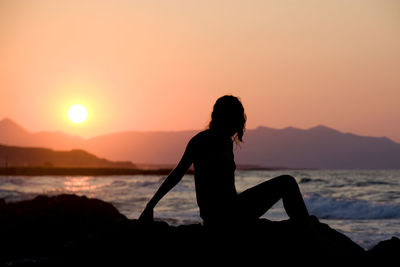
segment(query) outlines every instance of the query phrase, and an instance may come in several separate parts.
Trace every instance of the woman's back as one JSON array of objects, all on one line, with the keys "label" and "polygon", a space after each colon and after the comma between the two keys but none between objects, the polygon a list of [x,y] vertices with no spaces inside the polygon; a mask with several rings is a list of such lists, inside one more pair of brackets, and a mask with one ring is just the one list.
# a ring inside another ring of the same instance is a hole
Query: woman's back
[{"label": "woman's back", "polygon": [[237,196],[237,192],[234,183],[234,179],[235,165],[233,151],[233,142],[231,137],[225,135],[221,135],[211,130],[206,130],[196,135],[190,142],[192,149],[193,161],[195,172],[195,181],[197,202],[200,209],[200,215],[204,221],[211,220],[217,220],[222,217],[230,217],[231,208]]}]

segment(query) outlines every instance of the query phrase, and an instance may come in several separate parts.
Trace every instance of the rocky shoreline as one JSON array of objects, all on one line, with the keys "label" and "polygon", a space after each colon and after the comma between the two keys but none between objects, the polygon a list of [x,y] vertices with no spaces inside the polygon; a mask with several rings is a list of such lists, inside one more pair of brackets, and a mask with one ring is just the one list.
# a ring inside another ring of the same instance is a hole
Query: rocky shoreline
[{"label": "rocky shoreline", "polygon": [[247,266],[257,265],[261,262],[267,264],[271,261],[285,263],[293,262],[311,265],[325,265],[347,263],[368,265],[374,263],[394,262],[400,252],[400,240],[395,237],[389,240],[382,241],[370,250],[366,251],[347,237],[323,223],[314,217],[316,232],[312,234],[305,232],[289,220],[275,222],[263,219],[247,225],[228,224],[217,228],[211,228],[198,224],[171,226],[164,222],[156,222],[152,224],[142,224],[136,220],[128,219],[109,203],[96,199],[73,195],[39,196],[31,200],[11,203],[0,200],[0,265],[9,266],[92,266],[96,264],[109,264],[113,266],[139,266],[161,264],[169,264],[190,266],[195,265],[234,263]]}]

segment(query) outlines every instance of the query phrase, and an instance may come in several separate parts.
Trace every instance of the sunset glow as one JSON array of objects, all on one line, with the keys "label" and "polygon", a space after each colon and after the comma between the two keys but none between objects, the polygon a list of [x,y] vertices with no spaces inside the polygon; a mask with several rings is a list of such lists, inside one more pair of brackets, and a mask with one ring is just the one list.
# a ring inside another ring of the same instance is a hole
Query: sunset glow
[{"label": "sunset glow", "polygon": [[[240,95],[248,116],[247,128],[251,129],[261,125],[276,128],[295,127],[305,129],[322,124],[345,132],[373,136],[386,136],[400,143],[399,103],[400,95],[400,33],[400,2],[390,0],[306,1],[184,1],[180,0],[162,1],[100,1],[90,0],[74,1],[52,0],[22,1],[2,0],[0,6],[0,119],[8,116],[32,131],[59,131],[85,137],[92,137],[117,131],[172,131],[204,128],[208,122],[212,105],[217,98],[225,94]],[[85,105],[90,113],[84,128],[65,121],[66,103],[70,105],[78,103]]]},{"label": "sunset glow", "polygon": [[84,122],[87,118],[88,114],[86,107],[82,106],[84,105],[74,104],[76,105],[71,106],[68,111],[68,118],[69,118],[71,122],[79,124]]},{"label": "sunset glow", "polygon": [[69,265],[82,262],[92,263],[115,262],[120,265],[160,264],[165,266],[182,262],[190,265],[209,254],[216,261],[241,261],[244,266],[291,257],[311,262],[334,255],[341,262],[391,261],[399,255],[400,219],[400,0],[255,0],[251,1],[235,0],[0,0],[0,231],[2,239],[0,266],[31,262],[40,265]]}]

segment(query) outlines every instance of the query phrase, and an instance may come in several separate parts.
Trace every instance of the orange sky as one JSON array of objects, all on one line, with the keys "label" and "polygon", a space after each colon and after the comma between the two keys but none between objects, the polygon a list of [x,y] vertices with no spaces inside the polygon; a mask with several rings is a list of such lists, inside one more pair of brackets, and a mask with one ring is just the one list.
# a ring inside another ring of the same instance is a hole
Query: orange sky
[{"label": "orange sky", "polygon": [[[212,106],[218,96],[229,93],[240,96],[244,102],[248,117],[248,129],[263,125],[276,128],[291,126],[305,128],[323,124],[345,132],[376,136],[387,136],[400,143],[400,2],[395,0],[297,1],[171,1],[85,0],[73,1],[40,0],[30,1],[1,0],[0,6],[0,118],[10,117],[31,131],[47,130],[54,131],[58,130],[87,137],[112,132],[130,130],[176,130],[205,128]],[[88,121],[81,125],[73,125],[66,120],[67,107],[76,103],[85,104],[89,111]]]}]

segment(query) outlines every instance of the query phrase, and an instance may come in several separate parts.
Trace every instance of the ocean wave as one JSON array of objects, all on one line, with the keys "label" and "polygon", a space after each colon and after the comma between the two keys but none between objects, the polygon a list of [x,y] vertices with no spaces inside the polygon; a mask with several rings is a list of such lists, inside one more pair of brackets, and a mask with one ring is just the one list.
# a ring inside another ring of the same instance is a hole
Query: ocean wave
[{"label": "ocean wave", "polygon": [[22,186],[26,184],[26,179],[24,178],[17,177],[5,176],[1,176],[0,183],[0,185],[10,184],[20,186]]},{"label": "ocean wave", "polygon": [[372,203],[364,200],[346,199],[338,199],[326,197],[323,197],[317,194],[313,194],[305,196],[305,201],[310,213],[322,219],[359,220],[388,219],[400,219],[400,205],[396,204],[382,204]]},{"label": "ocean wave", "polygon": [[355,186],[360,187],[368,186],[381,185],[392,185],[391,183],[383,181],[365,181],[361,182],[357,182],[356,181]]},{"label": "ocean wave", "polygon": [[299,182],[300,184],[314,182],[321,182],[326,183],[326,181],[321,179],[314,179],[306,177],[302,178]]}]

